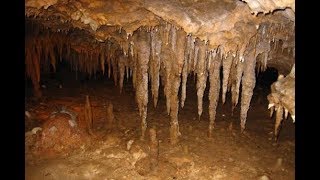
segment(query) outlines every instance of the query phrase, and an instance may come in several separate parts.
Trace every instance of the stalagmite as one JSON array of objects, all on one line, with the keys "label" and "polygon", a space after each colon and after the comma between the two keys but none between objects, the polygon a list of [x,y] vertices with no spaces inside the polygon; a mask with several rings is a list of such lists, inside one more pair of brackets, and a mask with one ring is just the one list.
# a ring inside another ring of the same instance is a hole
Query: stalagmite
[{"label": "stalagmite", "polygon": [[145,136],[145,132],[147,128],[147,120],[146,122],[147,115],[148,93],[148,66],[150,54],[150,36],[146,31],[142,30],[136,33],[134,37],[135,52],[137,56],[136,61],[136,81],[136,100],[138,105],[139,111],[141,118],[141,135],[140,139],[143,140]]},{"label": "stalagmite", "polygon": [[106,117],[107,121],[106,125],[106,129],[113,129],[114,125],[115,117],[113,111],[113,105],[110,101],[106,107]]},{"label": "stalagmite", "polygon": [[197,90],[198,106],[198,115],[199,121],[202,114],[203,108],[203,95],[206,87],[207,75],[207,69],[206,64],[207,66],[206,57],[206,47],[205,42],[198,39],[197,39],[196,43],[199,48],[199,50],[197,54],[198,59],[197,62],[196,70],[197,76],[197,82],[196,86]]},{"label": "stalagmite", "polygon": [[214,128],[214,124],[216,116],[216,110],[219,98],[220,86],[220,74],[221,60],[215,51],[208,55],[213,57],[210,59],[212,59],[209,70],[209,79],[210,83],[209,98],[209,124],[208,137],[212,138],[212,131]]},{"label": "stalagmite", "polygon": [[223,75],[222,88],[222,103],[224,104],[225,102],[227,89],[228,85],[228,81],[230,74],[231,67],[233,58],[232,54],[229,53],[226,58],[222,60]]},{"label": "stalagmite", "polygon": [[149,131],[150,139],[150,157],[151,169],[154,169],[158,164],[159,148],[159,142],[158,142],[156,130],[153,128],[152,127]]},{"label": "stalagmite", "polygon": [[249,50],[245,56],[245,58],[244,63],[245,63],[243,72],[242,83],[241,103],[240,121],[241,128],[241,132],[244,132],[247,117],[247,113],[250,106],[250,102],[253,94],[253,90],[255,86],[255,80],[256,82],[255,73],[255,68],[256,60],[255,56],[254,51],[252,48],[251,50]]},{"label": "stalagmite", "polygon": [[85,105],[84,109],[85,107],[84,114],[85,121],[87,124],[87,126],[89,134],[93,135],[91,134],[93,134],[92,130],[93,126],[92,128],[93,122],[93,117],[91,104],[89,98],[88,94],[87,96],[86,94],[86,100]]}]

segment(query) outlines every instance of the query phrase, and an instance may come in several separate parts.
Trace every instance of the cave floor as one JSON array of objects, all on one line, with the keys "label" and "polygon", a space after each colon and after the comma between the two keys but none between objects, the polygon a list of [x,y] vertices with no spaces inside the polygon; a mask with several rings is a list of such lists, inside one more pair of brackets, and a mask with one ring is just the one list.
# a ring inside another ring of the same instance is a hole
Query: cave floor
[{"label": "cave floor", "polygon": [[[215,127],[212,140],[207,138],[208,120],[208,106],[207,89],[204,98],[203,114],[199,122],[197,111],[197,100],[195,86],[192,79],[188,79],[187,96],[184,108],[179,110],[180,140],[177,145],[170,145],[169,138],[169,116],[167,115],[163,93],[163,88],[160,88],[160,94],[157,108],[153,108],[153,102],[150,94],[147,120],[148,126],[156,129],[159,142],[158,166],[151,166],[148,160],[149,136],[147,130],[145,141],[139,140],[140,132],[140,119],[138,109],[134,99],[134,91],[131,82],[124,83],[122,95],[119,92],[119,88],[114,86],[113,82],[109,81],[98,82],[94,81],[84,84],[66,84],[61,88],[48,86],[43,92],[43,98],[37,101],[26,96],[26,109],[31,115],[31,119],[26,119],[25,128],[26,132],[37,126],[41,127],[55,107],[64,106],[82,114],[85,101],[85,95],[89,95],[93,111],[93,135],[86,134],[88,141],[79,147],[53,155],[46,152],[34,153],[35,148],[34,141],[25,140],[25,179],[238,179],[286,179],[295,179],[295,127],[290,118],[284,121],[278,142],[271,140],[274,127],[274,118],[269,118],[268,104],[265,94],[255,93],[249,109],[245,135],[240,135],[239,107],[235,110],[234,117],[231,116],[230,94],[227,94],[227,102],[222,106],[220,98],[217,110]],[[113,128],[106,128],[106,111],[104,106],[106,102],[112,102],[116,121]],[[128,142],[133,142],[131,148],[127,150]],[[233,127],[230,131],[229,126],[233,120]]]}]

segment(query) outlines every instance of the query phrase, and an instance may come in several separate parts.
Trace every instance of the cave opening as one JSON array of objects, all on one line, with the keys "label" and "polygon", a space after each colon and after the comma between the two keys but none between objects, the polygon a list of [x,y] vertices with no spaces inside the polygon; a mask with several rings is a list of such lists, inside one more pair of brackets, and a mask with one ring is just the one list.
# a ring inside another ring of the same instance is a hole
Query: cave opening
[{"label": "cave opening", "polygon": [[[275,68],[271,67],[267,67],[267,68],[265,71],[257,73],[256,71],[257,78],[256,76],[256,84],[255,86],[252,100],[257,102],[260,103],[264,102],[264,105],[268,105],[267,96],[267,95],[271,93],[271,85],[275,82],[276,82],[279,75],[278,70]],[[265,101],[262,101],[263,100]]]}]

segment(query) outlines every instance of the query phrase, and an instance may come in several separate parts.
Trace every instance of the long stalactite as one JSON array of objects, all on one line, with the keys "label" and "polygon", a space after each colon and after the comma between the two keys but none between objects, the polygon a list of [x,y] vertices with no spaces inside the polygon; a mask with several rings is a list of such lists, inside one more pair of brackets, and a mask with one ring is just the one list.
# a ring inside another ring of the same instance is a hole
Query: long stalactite
[{"label": "long stalactite", "polygon": [[171,144],[175,144],[178,142],[178,138],[181,134],[179,130],[178,118],[179,102],[178,94],[181,82],[181,77],[182,71],[184,64],[184,54],[185,40],[186,34],[183,30],[179,29],[178,30],[173,27],[175,32],[173,37],[173,41],[171,41],[175,44],[171,46],[174,51],[173,56],[174,59],[171,59],[172,67],[172,71],[170,74],[170,79],[172,84],[170,98],[171,105],[170,106],[170,140]]},{"label": "long stalactite", "polygon": [[139,111],[141,118],[141,139],[144,139],[145,135],[145,132],[147,128],[147,115],[148,93],[148,66],[150,54],[150,38],[149,34],[145,31],[143,30],[139,30],[133,37],[133,41],[135,45],[134,52],[135,50],[134,56],[135,54],[136,66],[137,66],[136,71],[137,80],[135,81],[136,85],[136,100],[138,105]]},{"label": "long stalactite", "polygon": [[203,111],[203,97],[206,86],[207,78],[208,75],[207,70],[207,62],[206,51],[207,51],[205,42],[198,39],[196,41],[197,47],[199,47],[199,49],[197,55],[197,64],[196,68],[197,78],[196,89],[197,87],[198,106],[198,120],[199,118],[199,121]]}]

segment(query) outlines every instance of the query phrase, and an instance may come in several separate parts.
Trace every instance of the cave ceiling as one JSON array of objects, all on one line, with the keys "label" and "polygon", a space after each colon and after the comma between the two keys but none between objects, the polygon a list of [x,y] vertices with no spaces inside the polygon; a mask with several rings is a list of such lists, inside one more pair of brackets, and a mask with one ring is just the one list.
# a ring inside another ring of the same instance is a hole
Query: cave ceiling
[{"label": "cave ceiling", "polygon": [[[215,49],[219,47],[226,53],[230,52],[234,54],[238,51],[242,56],[249,41],[258,31],[259,27],[264,29],[264,33],[269,34],[268,41],[282,40],[287,47],[294,48],[294,17],[295,5],[294,0],[246,0],[242,1],[236,0],[154,0],[150,1],[136,0],[124,0],[126,1],[112,0],[107,1],[101,0],[25,0],[25,13],[26,19],[41,23],[45,27],[55,31],[68,31],[75,28],[87,31],[96,40],[102,42],[106,41],[112,37],[121,44],[127,43],[128,37],[141,27],[146,27],[153,28],[159,26],[173,25],[177,28],[182,28],[187,34],[207,42],[209,49]],[[278,69],[284,69],[289,72],[293,63],[289,62],[284,65],[279,65]]]}]

